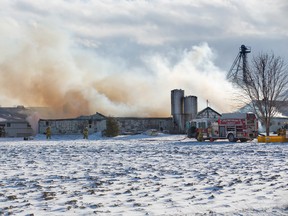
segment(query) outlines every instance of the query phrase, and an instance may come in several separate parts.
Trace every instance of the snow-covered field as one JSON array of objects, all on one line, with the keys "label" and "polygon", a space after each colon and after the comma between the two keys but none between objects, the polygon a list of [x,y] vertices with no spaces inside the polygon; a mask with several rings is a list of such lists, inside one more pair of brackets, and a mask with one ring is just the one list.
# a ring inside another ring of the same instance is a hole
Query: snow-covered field
[{"label": "snow-covered field", "polygon": [[288,215],[288,143],[268,144],[254,142],[246,143],[230,143],[226,141],[198,143],[190,139],[185,139],[185,135],[160,135],[155,137],[142,135],[124,136],[108,139],[95,135],[89,137],[88,141],[76,136],[54,137],[47,142],[43,136],[37,136],[34,140],[26,141],[18,139],[0,139],[0,215],[133,215]]}]

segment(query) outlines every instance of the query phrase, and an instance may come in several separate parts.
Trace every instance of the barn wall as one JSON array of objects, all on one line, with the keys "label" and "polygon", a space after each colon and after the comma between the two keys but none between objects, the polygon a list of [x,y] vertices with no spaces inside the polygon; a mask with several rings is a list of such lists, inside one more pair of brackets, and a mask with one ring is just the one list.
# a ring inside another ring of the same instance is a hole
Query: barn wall
[{"label": "barn wall", "polygon": [[94,132],[104,132],[102,131],[106,130],[106,120],[100,120],[102,121],[98,121],[97,120],[96,125],[94,128]]},{"label": "barn wall", "polygon": [[6,122],[5,125],[4,130],[5,128],[5,134],[3,134],[3,136],[8,137],[28,137],[33,135],[33,130],[29,124],[29,123],[24,121],[22,122]]},{"label": "barn wall", "polygon": [[52,135],[53,134],[81,134],[84,128],[88,126],[89,133],[102,132],[105,128],[106,130],[106,120],[97,120],[77,119],[63,119],[61,120],[39,120],[39,133],[43,135],[46,131],[46,127],[50,126]]},{"label": "barn wall", "polygon": [[159,131],[168,132],[170,132],[173,126],[172,122],[172,118],[128,118],[122,117],[124,118],[116,118],[119,124],[120,130],[120,134],[125,134],[129,133],[136,134],[144,132],[150,129],[155,129]]}]

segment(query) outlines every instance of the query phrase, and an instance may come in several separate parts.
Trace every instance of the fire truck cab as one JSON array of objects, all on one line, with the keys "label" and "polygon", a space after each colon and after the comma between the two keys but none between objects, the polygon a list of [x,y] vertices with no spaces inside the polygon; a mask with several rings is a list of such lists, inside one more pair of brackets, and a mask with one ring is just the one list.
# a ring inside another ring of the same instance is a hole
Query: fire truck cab
[{"label": "fire truck cab", "polygon": [[219,139],[227,139],[231,142],[235,142],[239,140],[243,142],[257,138],[258,134],[258,121],[254,113],[226,113],[221,116],[218,120],[214,119],[205,118],[201,119],[195,119],[189,122],[189,126],[187,132],[188,138],[196,138],[198,141],[207,140],[213,141]]}]

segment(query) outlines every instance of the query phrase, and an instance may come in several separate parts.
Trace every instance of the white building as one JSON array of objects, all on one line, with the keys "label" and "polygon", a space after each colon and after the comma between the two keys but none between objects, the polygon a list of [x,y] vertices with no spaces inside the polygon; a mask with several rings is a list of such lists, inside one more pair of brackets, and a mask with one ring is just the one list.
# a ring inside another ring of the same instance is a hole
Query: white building
[{"label": "white building", "polygon": [[103,115],[97,112],[96,114],[88,116],[81,116],[77,118],[63,119],[40,119],[38,123],[38,133],[41,134],[45,134],[46,132],[47,127],[50,126],[52,135],[55,134],[59,135],[64,134],[80,134],[82,133],[84,128],[88,126],[89,133],[103,132],[106,128],[106,117]]},{"label": "white building", "polygon": [[16,107],[0,107],[0,137],[29,137],[35,135],[35,133],[32,128],[30,123],[27,120],[30,113],[29,109],[27,109],[22,106],[18,106]]},{"label": "white building", "polygon": [[[276,114],[271,118],[270,127],[270,132],[274,132],[276,133],[279,128],[284,128],[288,129],[288,101],[280,101],[281,105]],[[241,112],[254,112],[254,111],[251,104],[249,104],[238,110]],[[262,125],[260,121],[259,127],[259,131],[261,132],[265,132],[265,126]]]}]

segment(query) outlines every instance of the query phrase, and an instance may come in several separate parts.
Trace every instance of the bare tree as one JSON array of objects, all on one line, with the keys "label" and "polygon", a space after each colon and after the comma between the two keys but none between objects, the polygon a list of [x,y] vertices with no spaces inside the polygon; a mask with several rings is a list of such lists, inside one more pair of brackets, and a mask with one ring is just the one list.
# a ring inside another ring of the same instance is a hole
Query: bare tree
[{"label": "bare tree", "polygon": [[288,68],[284,61],[282,57],[277,57],[273,54],[267,54],[261,53],[257,56],[253,57],[251,66],[246,68],[245,75],[245,79],[238,74],[230,79],[240,90],[240,94],[246,103],[252,106],[260,121],[266,128],[266,135],[268,136],[270,132],[270,128],[271,118],[275,116],[281,106],[285,106],[285,102],[287,101],[288,97]]}]

